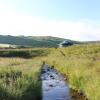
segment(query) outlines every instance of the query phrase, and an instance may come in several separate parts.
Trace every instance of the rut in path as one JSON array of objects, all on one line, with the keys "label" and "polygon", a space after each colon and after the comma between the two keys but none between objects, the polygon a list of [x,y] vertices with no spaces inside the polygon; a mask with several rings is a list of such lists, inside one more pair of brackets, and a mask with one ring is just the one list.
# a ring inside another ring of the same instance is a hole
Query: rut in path
[{"label": "rut in path", "polygon": [[70,95],[70,90],[68,86],[64,80],[63,76],[54,69],[50,67],[46,64],[44,64],[42,68],[42,73],[41,77],[42,81],[42,91],[43,95],[42,93],[43,96],[42,100],[71,100]]}]

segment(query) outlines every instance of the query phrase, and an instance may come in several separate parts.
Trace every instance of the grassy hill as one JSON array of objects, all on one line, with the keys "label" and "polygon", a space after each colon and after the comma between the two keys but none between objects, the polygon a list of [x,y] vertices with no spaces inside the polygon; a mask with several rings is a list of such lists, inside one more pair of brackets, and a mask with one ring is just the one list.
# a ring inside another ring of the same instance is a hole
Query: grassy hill
[{"label": "grassy hill", "polygon": [[63,41],[65,40],[70,41],[74,43],[78,43],[75,41],[74,41],[67,39],[60,38],[56,37],[46,36],[12,36],[8,35],[6,36],[0,35],[0,44],[4,44],[17,45],[28,47],[58,47],[58,44]]}]

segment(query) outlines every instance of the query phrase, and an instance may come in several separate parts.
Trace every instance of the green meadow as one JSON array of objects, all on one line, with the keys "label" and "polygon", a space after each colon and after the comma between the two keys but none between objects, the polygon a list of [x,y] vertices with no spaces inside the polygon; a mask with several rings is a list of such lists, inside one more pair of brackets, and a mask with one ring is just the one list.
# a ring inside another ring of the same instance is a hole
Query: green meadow
[{"label": "green meadow", "polygon": [[40,75],[41,71],[40,70],[42,62],[38,59],[42,56],[46,56],[48,54],[44,53],[44,50],[40,49],[22,49],[19,50],[19,49],[14,50],[10,49],[9,50],[5,49],[0,51],[0,100],[40,100],[42,96]]},{"label": "green meadow", "polygon": [[46,58],[45,59],[49,64],[54,65],[54,67],[62,73],[67,78],[67,82],[69,83],[70,88],[83,92],[87,97],[90,100],[99,100],[100,96],[100,44],[96,43],[94,44],[90,44],[78,45],[72,46],[65,48],[61,48],[55,49],[53,53]]},{"label": "green meadow", "polygon": [[79,44],[63,48],[39,48],[19,49],[6,49],[0,50],[0,100],[41,100],[42,96],[42,90],[41,85],[42,87],[41,78],[40,80],[42,62],[44,61],[50,65],[53,65],[55,69],[56,69],[66,77],[66,81],[72,89],[83,92],[87,97],[90,100],[99,100],[100,96],[100,43],[91,43],[87,44]]}]

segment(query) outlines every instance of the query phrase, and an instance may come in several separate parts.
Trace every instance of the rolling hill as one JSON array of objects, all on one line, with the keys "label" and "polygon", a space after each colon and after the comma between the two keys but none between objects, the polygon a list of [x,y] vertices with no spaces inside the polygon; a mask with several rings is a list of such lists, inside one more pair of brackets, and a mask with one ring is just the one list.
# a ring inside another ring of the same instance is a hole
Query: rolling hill
[{"label": "rolling hill", "polygon": [[5,35],[0,35],[0,44],[3,44],[16,45],[28,47],[58,47],[58,44],[65,40],[68,41],[72,42],[73,44],[78,43],[78,42],[67,39],[55,37],[49,36],[12,36],[8,35],[4,36]]}]

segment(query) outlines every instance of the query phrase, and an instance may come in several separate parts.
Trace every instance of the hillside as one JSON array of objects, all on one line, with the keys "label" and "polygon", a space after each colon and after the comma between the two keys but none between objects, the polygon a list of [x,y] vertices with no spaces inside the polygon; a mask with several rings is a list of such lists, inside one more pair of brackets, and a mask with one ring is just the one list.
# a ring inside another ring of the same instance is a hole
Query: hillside
[{"label": "hillside", "polygon": [[63,41],[65,40],[70,41],[74,43],[78,43],[78,42],[67,39],[55,37],[47,36],[14,36],[6,35],[8,36],[0,35],[0,44],[4,44],[17,45],[28,47],[26,46],[30,47],[28,46],[33,47],[58,47],[58,44]]}]

